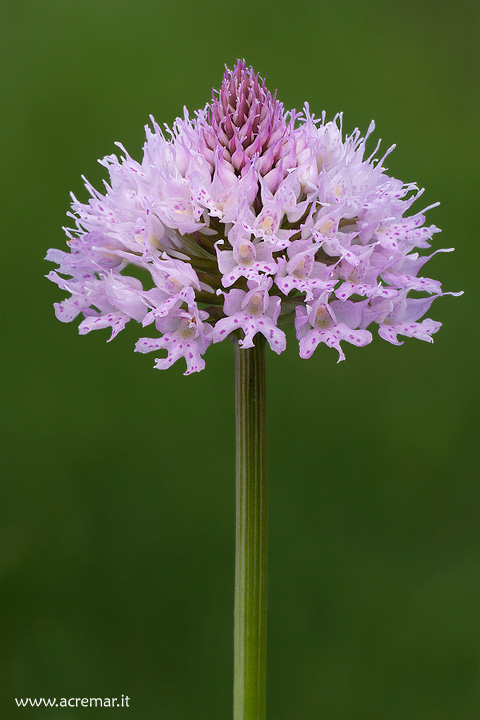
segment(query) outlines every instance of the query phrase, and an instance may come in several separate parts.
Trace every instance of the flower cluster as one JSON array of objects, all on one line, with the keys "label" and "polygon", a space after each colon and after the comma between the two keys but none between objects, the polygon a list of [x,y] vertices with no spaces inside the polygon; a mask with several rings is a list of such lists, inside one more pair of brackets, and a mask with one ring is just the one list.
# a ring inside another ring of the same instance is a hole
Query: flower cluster
[{"label": "flower cluster", "polygon": [[302,358],[310,357],[320,342],[335,348],[343,361],[342,341],[363,347],[373,339],[369,328],[377,326],[380,337],[398,346],[400,335],[430,341],[441,323],[422,318],[435,298],[444,294],[439,282],[418,275],[431,255],[419,255],[414,249],[428,249],[436,227],[425,225],[424,211],[404,217],[422,190],[387,176],[383,162],[392,148],[379,160],[365,156],[365,142],[375,127],[372,122],[364,138],[358,130],[343,139],[341,114],[328,123],[324,115],[316,120],[306,104],[302,113],[287,111],[250,67],[239,61],[233,71],[226,70],[220,91],[213,91],[212,101],[190,118],[187,112],[163,133],[152,118],[153,129],[147,128],[142,162],[134,161],[120,144],[124,156],[109,155],[101,161],[111,177],[103,195],[85,181],[91,198],[85,204],[71,197],[75,229],[66,229],[69,251],[49,250],[47,259],[60,265],[47,276],[71,295],[54,306],[58,320],[69,322],[82,313],[79,333],[110,327],[112,340],[132,318],[145,326],[153,325],[157,336],[140,338],[135,349],[142,353],[165,349],[167,356],[156,360],[156,368],[167,368],[182,356],[186,361],[186,374],[204,369],[203,356],[208,346],[233,334],[242,348],[252,347],[259,332],[277,354],[286,348],[284,325],[293,320]]}]

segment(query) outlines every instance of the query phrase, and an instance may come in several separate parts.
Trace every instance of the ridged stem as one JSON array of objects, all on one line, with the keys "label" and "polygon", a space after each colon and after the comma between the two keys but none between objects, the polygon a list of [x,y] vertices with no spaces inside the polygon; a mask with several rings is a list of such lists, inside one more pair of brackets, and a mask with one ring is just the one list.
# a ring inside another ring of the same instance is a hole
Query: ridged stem
[{"label": "ridged stem", "polygon": [[264,720],[266,709],[266,622],[267,550],[267,484],[266,461],[265,343],[263,336],[256,334],[254,348],[242,349],[235,343],[236,454],[236,550],[235,573],[234,640],[234,720]]}]

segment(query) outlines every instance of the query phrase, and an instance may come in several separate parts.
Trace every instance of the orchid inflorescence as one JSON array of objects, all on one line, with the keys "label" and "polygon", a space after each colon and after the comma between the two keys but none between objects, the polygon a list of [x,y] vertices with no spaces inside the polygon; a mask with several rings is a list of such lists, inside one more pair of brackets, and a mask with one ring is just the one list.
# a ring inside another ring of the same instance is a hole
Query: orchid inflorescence
[{"label": "orchid inflorescence", "polygon": [[375,127],[373,121],[364,138],[358,129],[343,139],[341,113],[327,123],[325,113],[317,120],[306,103],[303,112],[289,111],[266,89],[264,81],[240,60],[233,71],[226,69],[220,92],[213,91],[212,100],[191,119],[187,112],[163,133],[152,117],[153,130],[147,126],[143,160],[139,163],[118,143],[125,157],[110,155],[101,160],[111,176],[103,194],[84,181],[92,199],[82,204],[72,194],[75,229],[67,229],[69,252],[49,249],[47,259],[60,265],[47,276],[71,295],[55,306],[56,317],[68,323],[81,313],[80,334],[111,326],[111,340],[133,319],[145,326],[154,325],[160,336],[139,338],[135,349],[142,353],[164,349],[168,356],[156,360],[156,368],[165,369],[184,356],[188,373],[203,370],[205,349],[232,334],[242,348],[252,347],[259,332],[277,354],[287,347],[283,326],[294,321],[301,358],[309,358],[319,343],[336,348],[343,361],[342,340],[363,347],[373,340],[369,327],[376,324],[380,337],[399,346],[399,335],[430,341],[442,323],[423,318],[435,298],[446,294],[437,280],[417,276],[432,254],[422,256],[412,250],[429,248],[436,226],[425,226],[425,210],[403,217],[422,190],[388,176],[383,163],[393,146],[377,161],[376,150],[364,160],[366,142]]}]

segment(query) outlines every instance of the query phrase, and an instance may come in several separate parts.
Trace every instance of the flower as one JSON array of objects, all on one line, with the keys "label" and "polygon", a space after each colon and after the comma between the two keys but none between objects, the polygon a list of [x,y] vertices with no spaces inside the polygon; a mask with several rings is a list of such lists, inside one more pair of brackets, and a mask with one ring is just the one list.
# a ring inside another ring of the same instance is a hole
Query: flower
[{"label": "flower", "polygon": [[417,276],[430,257],[416,253],[429,247],[437,227],[425,225],[425,210],[405,217],[412,204],[422,193],[414,183],[403,183],[387,175],[384,162],[392,147],[378,160],[375,152],[365,159],[366,141],[375,128],[372,122],[364,138],[358,130],[343,138],[341,113],[327,123],[325,113],[317,120],[305,104],[303,112],[289,111],[266,89],[264,81],[240,60],[232,71],[226,70],[219,93],[213,90],[212,100],[192,118],[187,113],[163,133],[152,117],[152,129],[147,127],[142,162],[135,161],[120,144],[122,158],[110,154],[101,161],[110,175],[103,195],[85,181],[90,198],[85,204],[73,197],[71,214],[76,226],[67,230],[69,251],[49,250],[46,258],[60,266],[46,276],[71,295],[54,307],[58,319],[69,323],[81,314],[80,334],[110,326],[112,340],[131,319],[156,329],[157,337],[139,339],[135,349],[140,352],[166,350],[167,358],[157,359],[155,367],[164,369],[183,356],[189,373],[204,369],[204,351],[232,334],[243,348],[253,347],[257,333],[264,335],[272,350],[280,354],[286,347],[285,333],[277,325],[294,321],[301,357],[309,358],[320,343],[335,348],[343,361],[342,341],[361,347],[371,342],[374,327],[387,342],[400,345],[399,335],[430,341],[441,324],[427,318],[419,322],[435,298],[446,294],[437,280]]}]

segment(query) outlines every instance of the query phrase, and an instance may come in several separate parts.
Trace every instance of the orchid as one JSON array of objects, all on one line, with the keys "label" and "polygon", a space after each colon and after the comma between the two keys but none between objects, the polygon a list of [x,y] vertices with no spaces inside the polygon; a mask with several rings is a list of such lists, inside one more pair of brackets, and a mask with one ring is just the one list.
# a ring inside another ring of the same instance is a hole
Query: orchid
[{"label": "orchid", "polygon": [[[75,227],[67,229],[69,252],[50,250],[46,258],[61,265],[48,276],[71,296],[55,306],[57,318],[68,323],[81,313],[80,334],[111,326],[113,339],[130,320],[153,325],[158,333],[170,333],[182,313],[190,313],[212,328],[214,344],[227,337],[237,324],[236,340],[247,349],[267,324],[276,339],[270,346],[277,354],[286,348],[283,332],[277,326],[295,320],[301,358],[310,357],[317,342],[306,349],[304,320],[308,318],[316,338],[338,349],[340,361],[346,358],[339,343],[361,335],[360,347],[370,343],[376,328],[380,337],[397,345],[397,332],[429,341],[442,324],[429,320],[418,333],[406,327],[412,312],[397,309],[409,305],[409,292],[443,295],[439,281],[416,275],[429,258],[416,253],[415,248],[426,249],[438,228],[425,225],[425,210],[405,218],[405,214],[423,191],[413,184],[389,178],[383,163],[393,147],[375,160],[376,151],[366,158],[366,141],[375,128],[372,122],[364,138],[358,130],[343,138],[342,114],[327,122],[325,112],[317,120],[306,104],[301,112],[287,111],[245,61],[238,61],[233,71],[226,70],[219,93],[214,90],[211,101],[191,118],[187,112],[163,132],[152,117],[152,129],[147,127],[142,162],[134,161],[120,144],[123,156],[108,155],[101,161],[110,175],[102,194],[85,181],[91,199],[83,204],[73,197],[72,211]],[[168,352],[168,362],[156,360],[156,368],[166,368],[183,356],[187,361],[187,374],[205,368],[203,356],[211,342],[194,342],[202,361],[189,364],[186,354]],[[321,330],[312,318],[321,306],[327,318],[342,317],[342,332]],[[167,349],[170,339],[156,335],[150,344],[137,343],[136,351]],[[262,292],[265,320],[245,309]],[[242,308],[232,312],[242,297]],[[427,310],[429,303],[414,305]]]},{"label": "orchid", "polygon": [[49,250],[46,258],[59,266],[47,276],[70,296],[55,305],[56,317],[66,323],[80,316],[79,333],[110,327],[112,340],[132,319],[150,334],[137,340],[135,350],[141,353],[164,353],[154,361],[156,369],[166,369],[183,358],[187,375],[204,370],[206,349],[230,337],[235,347],[236,463],[237,494],[234,635],[234,720],[264,720],[266,688],[266,589],[267,553],[265,345],[278,354],[286,349],[285,325],[294,324],[300,357],[308,360],[321,345],[337,350],[338,361],[345,360],[345,346],[366,347],[376,334],[393,345],[402,345],[399,336],[430,341],[442,324],[425,316],[436,298],[461,293],[443,292],[439,281],[418,274],[433,255],[418,253],[429,248],[438,228],[425,224],[425,210],[405,215],[424,190],[389,176],[384,163],[393,146],[377,159],[378,145],[368,157],[365,146],[374,129],[373,121],[363,137],[358,129],[344,137],[342,113],[327,121],[325,112],[316,119],[306,103],[302,111],[287,110],[247,63],[239,60],[233,70],[226,69],[220,89],[192,118],[187,112],[163,131],[151,117],[141,161],[135,161],[120,144],[121,158],[111,154],[100,161],[110,175],[103,194],[84,181],[91,198],[84,204],[72,196],[73,228],[66,228],[68,251]]}]

